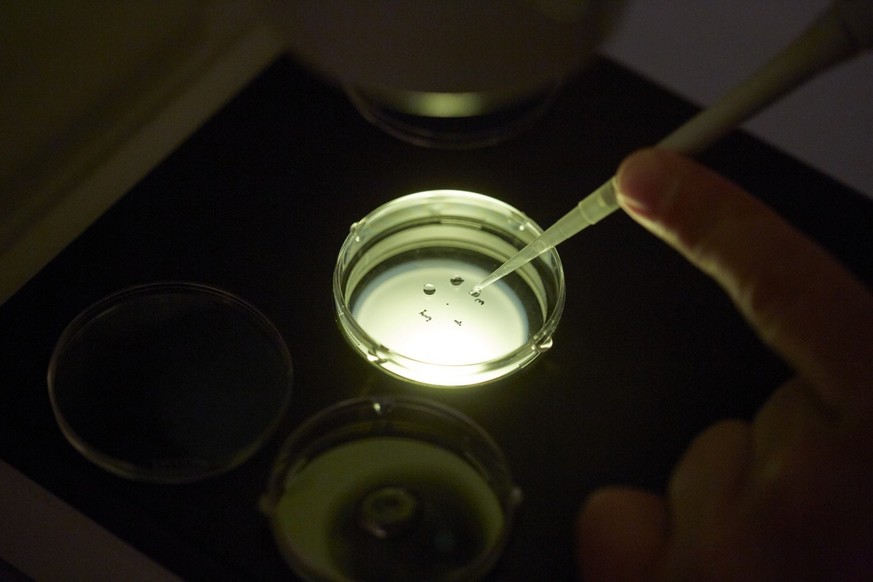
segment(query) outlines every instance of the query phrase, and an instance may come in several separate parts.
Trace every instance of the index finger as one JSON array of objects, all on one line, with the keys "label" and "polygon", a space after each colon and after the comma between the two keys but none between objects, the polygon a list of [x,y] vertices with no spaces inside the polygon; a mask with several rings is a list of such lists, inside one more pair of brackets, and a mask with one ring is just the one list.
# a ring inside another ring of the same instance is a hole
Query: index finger
[{"label": "index finger", "polygon": [[847,412],[857,405],[873,406],[873,298],[870,291],[822,249],[763,204],[726,179],[687,158],[662,150],[648,149],[632,155],[621,164],[616,177],[619,203],[634,219],[675,248],[726,289],[733,302],[765,342],[784,357],[800,375],[819,388],[824,404],[837,411]]}]

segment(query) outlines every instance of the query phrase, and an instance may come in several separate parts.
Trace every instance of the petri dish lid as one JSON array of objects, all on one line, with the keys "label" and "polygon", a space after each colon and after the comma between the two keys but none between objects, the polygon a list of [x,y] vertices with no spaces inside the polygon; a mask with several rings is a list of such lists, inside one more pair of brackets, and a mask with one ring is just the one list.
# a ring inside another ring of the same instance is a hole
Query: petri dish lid
[{"label": "petri dish lid", "polygon": [[225,291],[196,283],[168,282],[137,286],[120,291],[87,308],[66,327],[56,345],[48,367],[48,390],[55,418],[68,441],[89,460],[113,473],[126,478],[163,483],[189,482],[228,471],[245,461],[272,435],[290,403],[292,367],[287,347],[273,324],[255,307]]}]

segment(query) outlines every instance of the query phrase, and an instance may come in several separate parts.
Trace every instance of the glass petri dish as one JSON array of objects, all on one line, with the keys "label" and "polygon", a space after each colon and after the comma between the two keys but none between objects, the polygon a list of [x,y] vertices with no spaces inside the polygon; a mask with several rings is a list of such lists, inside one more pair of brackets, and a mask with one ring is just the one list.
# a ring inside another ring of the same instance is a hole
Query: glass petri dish
[{"label": "glass petri dish", "polygon": [[269,320],[253,306],[224,291],[200,284],[171,282],[132,287],[109,296],[80,313],[60,335],[48,367],[48,390],[55,417],[66,439],[89,460],[114,474],[131,479],[164,483],[187,482],[228,471],[249,458],[275,430],[290,401],[292,362],[282,337]]},{"label": "glass petri dish", "polygon": [[437,190],[407,195],[381,206],[355,224],[341,247],[333,277],[333,295],[339,328],[353,348],[375,366],[392,375],[417,384],[442,387],[465,387],[498,380],[529,364],[552,346],[552,335],[558,325],[565,301],[565,286],[561,262],[556,249],[549,250],[514,273],[493,284],[474,297],[469,292],[490,273],[543,232],[529,217],[501,201],[476,193],[452,190]]},{"label": "glass petri dish", "polygon": [[347,400],[325,410],[305,422],[286,440],[274,465],[268,488],[261,500],[261,509],[268,519],[280,552],[296,574],[310,580],[477,580],[489,572],[503,550],[522,493],[513,483],[503,454],[488,434],[465,416],[442,405],[415,398],[371,397]]},{"label": "glass petri dish", "polygon": [[369,91],[361,87],[349,85],[343,87],[350,101],[365,119],[392,136],[418,146],[448,149],[471,149],[494,145],[512,137],[534,125],[548,111],[559,89],[559,83],[555,84],[531,94],[493,97],[487,92],[445,93],[390,90]]}]

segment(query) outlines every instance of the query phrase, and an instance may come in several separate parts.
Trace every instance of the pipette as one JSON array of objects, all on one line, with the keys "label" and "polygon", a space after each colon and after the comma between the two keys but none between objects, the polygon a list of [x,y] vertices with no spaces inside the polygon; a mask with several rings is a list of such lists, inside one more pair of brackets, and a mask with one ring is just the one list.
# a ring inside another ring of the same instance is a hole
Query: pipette
[{"label": "pipette", "polygon": [[[687,155],[696,154],[726,135],[736,127],[793,89],[822,71],[857,54],[863,49],[873,47],[873,0],[837,0],[797,38],[761,68],[726,94],[718,101],[692,118],[659,142],[656,147]],[[538,237],[473,288],[470,293],[475,296],[488,286],[526,264],[538,256],[589,226],[598,222],[619,208],[613,176]]]}]

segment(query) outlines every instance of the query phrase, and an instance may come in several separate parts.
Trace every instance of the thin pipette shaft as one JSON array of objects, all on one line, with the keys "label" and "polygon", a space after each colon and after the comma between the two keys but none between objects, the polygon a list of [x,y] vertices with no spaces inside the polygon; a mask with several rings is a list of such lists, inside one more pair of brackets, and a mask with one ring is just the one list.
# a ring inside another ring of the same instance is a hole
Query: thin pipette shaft
[{"label": "thin pipette shaft", "polygon": [[[730,91],[714,104],[696,115],[659,142],[657,147],[686,155],[694,155],[716,142],[742,123],[802,83],[823,70],[858,53],[861,49],[873,46],[873,3],[868,0],[843,0],[836,2],[787,47],[760,69]],[[526,264],[541,254],[619,209],[613,177],[581,201],[577,206],[473,288],[471,293],[476,295],[488,286]]]},{"label": "thin pipette shaft", "polygon": [[472,294],[477,295],[486,287],[523,266],[541,254],[587,227],[598,222],[618,208],[615,194],[614,179],[610,179],[585,198],[569,213],[565,215],[515,255],[505,262],[479,284],[473,287]]}]

